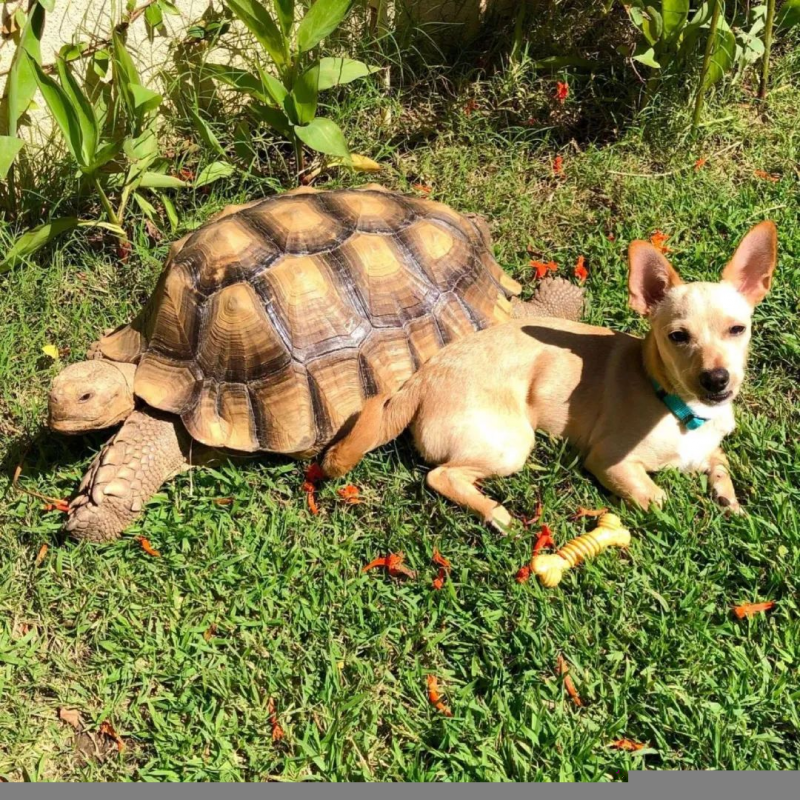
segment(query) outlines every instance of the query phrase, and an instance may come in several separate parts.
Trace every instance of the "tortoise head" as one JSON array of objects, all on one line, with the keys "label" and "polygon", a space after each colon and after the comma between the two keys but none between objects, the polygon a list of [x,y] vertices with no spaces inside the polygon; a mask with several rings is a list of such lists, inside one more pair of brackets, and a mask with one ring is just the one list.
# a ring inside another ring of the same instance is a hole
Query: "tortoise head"
[{"label": "tortoise head", "polygon": [[100,359],[80,362],[67,367],[54,379],[49,396],[49,428],[62,433],[73,434],[110,427],[124,420],[134,409],[133,380],[136,368],[135,364],[119,363]]}]

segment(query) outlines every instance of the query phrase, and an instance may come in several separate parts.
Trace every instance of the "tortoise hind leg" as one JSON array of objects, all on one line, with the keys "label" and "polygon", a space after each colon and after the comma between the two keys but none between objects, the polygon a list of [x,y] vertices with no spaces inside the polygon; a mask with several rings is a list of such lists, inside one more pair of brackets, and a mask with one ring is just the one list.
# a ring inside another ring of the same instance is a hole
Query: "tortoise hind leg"
[{"label": "tortoise hind leg", "polygon": [[188,466],[188,437],[177,417],[146,410],[132,412],[119,431],[101,451],[92,463],[81,483],[78,494],[71,502],[65,529],[75,538],[98,542],[110,541],[118,537],[139,514],[147,501],[164,482]]}]

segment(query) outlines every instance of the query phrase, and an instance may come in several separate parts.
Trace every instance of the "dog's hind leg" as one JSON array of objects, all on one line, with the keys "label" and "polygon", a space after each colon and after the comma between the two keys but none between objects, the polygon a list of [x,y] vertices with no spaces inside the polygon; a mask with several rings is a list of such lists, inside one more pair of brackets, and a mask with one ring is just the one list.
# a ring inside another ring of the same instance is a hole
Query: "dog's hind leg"
[{"label": "dog's hind leg", "polygon": [[447,463],[432,470],[427,477],[428,486],[452,501],[470,510],[502,534],[506,534],[512,522],[511,514],[500,504],[483,494],[475,485],[477,481],[490,475],[485,469],[475,465],[451,463]]}]

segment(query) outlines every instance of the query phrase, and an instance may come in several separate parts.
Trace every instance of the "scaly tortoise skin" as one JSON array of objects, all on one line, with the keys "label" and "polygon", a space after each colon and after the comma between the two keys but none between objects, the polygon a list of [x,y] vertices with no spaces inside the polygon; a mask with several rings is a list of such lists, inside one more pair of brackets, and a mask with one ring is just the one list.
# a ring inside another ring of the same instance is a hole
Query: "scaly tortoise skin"
[{"label": "scaly tortoise skin", "polygon": [[132,413],[119,433],[97,457],[72,504],[66,528],[80,538],[103,540],[117,537],[161,484],[188,463],[189,439],[209,447],[245,453],[266,451],[304,458],[315,456],[357,415],[365,399],[379,392],[392,392],[448,342],[519,315],[580,317],[584,293],[567,281],[549,280],[531,304],[510,301],[521,289],[494,261],[487,223],[428,199],[401,195],[374,185],[358,189],[325,191],[302,189],[227,210],[174,245],[152,297],[136,320],[99,340],[95,355],[114,362],[136,364],[133,389],[143,408]]}]

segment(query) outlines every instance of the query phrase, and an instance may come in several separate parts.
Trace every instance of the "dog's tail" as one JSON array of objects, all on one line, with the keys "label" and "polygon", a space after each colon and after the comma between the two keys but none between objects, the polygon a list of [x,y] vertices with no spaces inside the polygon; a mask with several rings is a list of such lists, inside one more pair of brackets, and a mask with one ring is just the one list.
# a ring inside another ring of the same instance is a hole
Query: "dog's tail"
[{"label": "dog's tail", "polygon": [[410,424],[417,412],[420,402],[419,382],[412,377],[396,394],[385,394],[377,395],[367,400],[353,427],[346,436],[329,448],[322,461],[323,472],[329,477],[340,477],[355,467],[366,453],[383,445],[395,438]]}]

